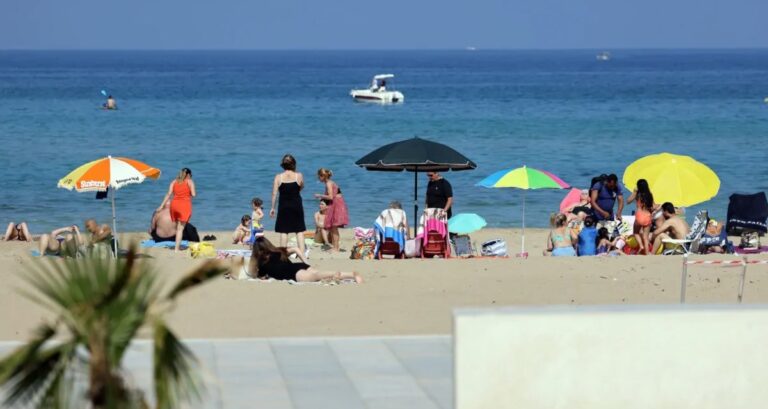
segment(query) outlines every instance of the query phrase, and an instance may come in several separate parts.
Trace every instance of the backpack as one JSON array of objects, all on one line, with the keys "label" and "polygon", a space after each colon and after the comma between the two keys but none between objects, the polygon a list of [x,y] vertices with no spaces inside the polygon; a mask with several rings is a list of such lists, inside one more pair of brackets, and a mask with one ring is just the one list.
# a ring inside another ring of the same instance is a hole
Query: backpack
[{"label": "backpack", "polygon": [[608,176],[607,174],[602,174],[600,175],[592,178],[589,186],[589,190],[592,190],[592,187],[597,183],[603,183],[607,180]]}]

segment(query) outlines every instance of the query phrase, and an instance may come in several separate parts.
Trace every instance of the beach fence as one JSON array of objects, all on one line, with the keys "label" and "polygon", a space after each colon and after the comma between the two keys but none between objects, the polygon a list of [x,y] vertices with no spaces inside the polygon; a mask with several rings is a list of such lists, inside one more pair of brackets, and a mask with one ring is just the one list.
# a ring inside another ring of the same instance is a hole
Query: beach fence
[{"label": "beach fence", "polygon": [[768,265],[768,260],[749,260],[747,256],[743,256],[740,260],[689,260],[689,255],[685,254],[682,258],[681,288],[680,291],[680,303],[684,305],[686,298],[688,267],[691,266],[741,266],[741,270],[739,278],[739,282],[737,300],[738,303],[742,303],[747,270],[748,265],[753,264],[751,265],[757,264]]}]

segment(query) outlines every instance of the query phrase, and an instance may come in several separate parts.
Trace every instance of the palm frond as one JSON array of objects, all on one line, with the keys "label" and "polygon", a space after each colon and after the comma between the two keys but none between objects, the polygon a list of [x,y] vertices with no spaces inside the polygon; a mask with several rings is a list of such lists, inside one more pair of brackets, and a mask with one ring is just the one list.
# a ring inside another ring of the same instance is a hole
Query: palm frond
[{"label": "palm frond", "polygon": [[157,320],[154,325],[153,365],[155,392],[158,409],[170,409],[178,407],[181,402],[195,402],[200,400],[204,389],[204,384],[199,375],[198,369],[199,365],[195,356],[171,331],[163,321]]},{"label": "palm frond", "polygon": [[5,384],[24,370],[28,364],[43,346],[47,342],[56,334],[55,328],[49,325],[45,324],[38,327],[34,332],[35,336],[25,344],[19,347],[0,361],[0,385]]},{"label": "palm frond", "polygon": [[73,360],[77,344],[73,342],[68,342],[56,346],[41,350],[31,355],[19,366],[14,376],[7,380],[8,390],[5,403],[10,406],[20,403],[27,404],[33,403],[37,406],[46,400],[50,402],[58,399],[62,392],[60,388],[66,384],[60,380]]},{"label": "palm frond", "polygon": [[206,282],[211,279],[224,274],[228,269],[221,264],[218,260],[208,260],[199,267],[188,274],[179,281],[167,297],[172,300],[181,293],[189,289]]}]

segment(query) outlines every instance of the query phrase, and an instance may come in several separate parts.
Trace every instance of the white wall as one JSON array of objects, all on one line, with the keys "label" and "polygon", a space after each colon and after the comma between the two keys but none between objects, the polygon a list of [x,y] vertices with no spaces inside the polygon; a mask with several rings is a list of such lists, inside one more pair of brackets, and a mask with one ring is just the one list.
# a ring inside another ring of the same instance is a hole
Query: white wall
[{"label": "white wall", "polygon": [[513,309],[459,310],[455,313],[455,384],[457,409],[493,408],[535,409],[577,408],[644,409],[681,408],[712,409],[768,408],[768,308],[663,306],[626,308],[598,307],[572,308],[562,307]]}]

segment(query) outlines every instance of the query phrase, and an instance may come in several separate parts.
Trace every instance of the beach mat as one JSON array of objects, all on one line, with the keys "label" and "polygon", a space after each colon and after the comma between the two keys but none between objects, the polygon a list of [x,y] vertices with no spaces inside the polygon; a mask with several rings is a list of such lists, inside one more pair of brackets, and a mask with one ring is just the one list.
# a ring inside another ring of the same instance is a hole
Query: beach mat
[{"label": "beach mat", "polygon": [[[175,249],[175,242],[171,241],[156,242],[150,239],[151,240],[145,240],[140,243],[141,248],[160,248]],[[180,249],[187,249],[189,246],[189,242],[183,239],[180,244]]]}]

